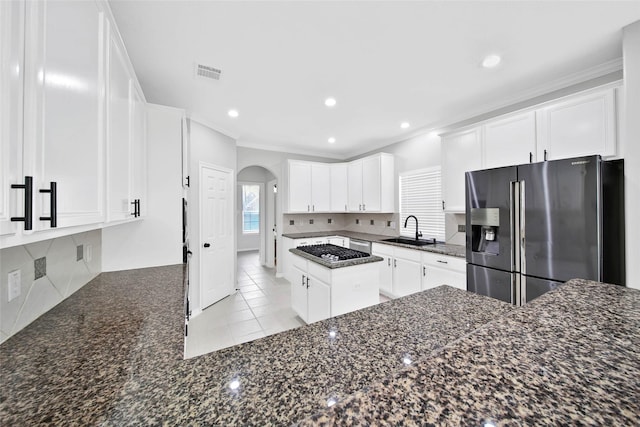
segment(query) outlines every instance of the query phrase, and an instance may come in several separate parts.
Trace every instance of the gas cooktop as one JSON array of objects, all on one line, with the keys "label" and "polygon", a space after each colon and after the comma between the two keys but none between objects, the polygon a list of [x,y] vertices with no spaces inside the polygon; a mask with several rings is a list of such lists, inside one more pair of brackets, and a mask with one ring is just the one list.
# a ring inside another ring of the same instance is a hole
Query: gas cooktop
[{"label": "gas cooktop", "polygon": [[295,248],[311,255],[321,258],[327,261],[333,262],[366,257],[371,256],[367,253],[330,244],[318,244],[316,245],[300,246]]}]

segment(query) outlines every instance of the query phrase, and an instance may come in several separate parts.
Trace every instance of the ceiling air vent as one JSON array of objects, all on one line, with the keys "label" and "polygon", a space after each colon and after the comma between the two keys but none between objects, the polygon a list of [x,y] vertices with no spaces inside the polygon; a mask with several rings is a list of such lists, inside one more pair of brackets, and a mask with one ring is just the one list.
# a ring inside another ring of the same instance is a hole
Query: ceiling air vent
[{"label": "ceiling air vent", "polygon": [[196,76],[198,77],[211,79],[218,80],[220,79],[221,71],[222,70],[200,64],[196,64]]}]

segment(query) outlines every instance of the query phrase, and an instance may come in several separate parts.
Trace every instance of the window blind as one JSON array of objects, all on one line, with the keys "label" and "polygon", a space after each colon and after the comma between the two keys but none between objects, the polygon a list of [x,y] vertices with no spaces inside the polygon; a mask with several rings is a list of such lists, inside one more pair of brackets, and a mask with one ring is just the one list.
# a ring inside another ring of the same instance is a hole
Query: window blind
[{"label": "window blind", "polygon": [[400,234],[411,237],[415,237],[415,224],[412,218],[409,222],[408,227],[404,228],[405,219],[410,215],[415,215],[419,222],[419,229],[422,233],[424,238],[430,238],[434,237],[438,240],[445,240],[445,220],[442,208],[441,185],[441,171],[439,166],[433,168],[410,171],[400,175],[399,180],[400,208]]}]

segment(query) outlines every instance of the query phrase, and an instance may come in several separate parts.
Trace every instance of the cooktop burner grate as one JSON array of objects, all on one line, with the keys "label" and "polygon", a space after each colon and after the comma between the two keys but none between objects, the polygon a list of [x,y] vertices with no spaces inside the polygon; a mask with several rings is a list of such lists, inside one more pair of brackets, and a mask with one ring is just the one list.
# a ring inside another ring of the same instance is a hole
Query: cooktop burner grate
[{"label": "cooktop burner grate", "polygon": [[330,244],[319,244],[317,245],[299,246],[297,249],[328,261],[332,262],[367,257],[371,256],[367,253]]}]

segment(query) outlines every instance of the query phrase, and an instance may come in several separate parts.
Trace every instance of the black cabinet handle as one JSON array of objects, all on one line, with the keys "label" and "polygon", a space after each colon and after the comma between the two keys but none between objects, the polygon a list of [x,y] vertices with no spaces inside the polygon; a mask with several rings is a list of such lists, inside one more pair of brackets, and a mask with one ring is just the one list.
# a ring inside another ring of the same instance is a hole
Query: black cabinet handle
[{"label": "black cabinet handle", "polygon": [[438,263],[448,264],[448,261],[437,260]]},{"label": "black cabinet handle", "polygon": [[138,218],[140,216],[141,216],[140,199],[136,199],[136,208]]},{"label": "black cabinet handle", "polygon": [[210,244],[208,243],[204,243],[204,245],[202,245],[206,248],[209,248],[210,246]]},{"label": "black cabinet handle", "polygon": [[42,221],[50,221],[50,228],[57,228],[57,182],[50,182],[50,189],[40,189],[39,192],[42,193],[50,193],[50,217],[38,217]]},{"label": "black cabinet handle", "polygon": [[141,215],[140,210],[140,199],[133,199],[135,200],[130,203],[134,206],[134,212],[130,214],[137,218],[138,217]]},{"label": "black cabinet handle", "polygon": [[545,148],[544,153],[544,161],[547,161],[547,151]]},{"label": "black cabinet handle", "polygon": [[445,210],[445,202],[446,201],[442,200],[442,210]]},{"label": "black cabinet handle", "polygon": [[533,155],[531,151],[529,154],[529,162],[532,163],[533,161]]},{"label": "black cabinet handle", "polygon": [[426,268],[427,267],[423,266],[423,276],[426,277]]},{"label": "black cabinet handle", "polygon": [[24,200],[24,217],[11,217],[11,221],[15,222],[19,221],[24,222],[24,230],[32,230],[33,226],[32,210],[33,196],[33,177],[29,176],[25,176],[24,184],[12,184],[10,188],[19,189],[25,189]]},{"label": "black cabinet handle", "polygon": [[309,278],[307,275],[306,280],[306,287],[309,288]]}]

